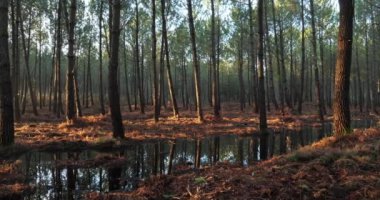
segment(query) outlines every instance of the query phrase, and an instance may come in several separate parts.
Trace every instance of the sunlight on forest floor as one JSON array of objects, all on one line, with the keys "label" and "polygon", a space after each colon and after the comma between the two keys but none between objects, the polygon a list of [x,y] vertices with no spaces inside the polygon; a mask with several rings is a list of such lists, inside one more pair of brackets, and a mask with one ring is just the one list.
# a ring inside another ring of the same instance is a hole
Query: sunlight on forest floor
[{"label": "sunlight on forest floor", "polygon": [[[252,109],[248,109],[244,112],[240,112],[238,104],[225,104],[222,110],[222,118],[217,120],[213,117],[211,108],[205,109],[205,123],[201,124],[197,122],[195,111],[188,111],[180,110],[180,118],[176,119],[172,117],[171,109],[163,111],[160,121],[156,124],[152,118],[154,113],[149,107],[146,114],[142,115],[139,111],[129,112],[124,112],[123,115],[125,130],[125,135],[128,140],[162,139],[185,138],[196,138],[214,135],[239,134],[237,135],[251,134],[258,130],[258,115],[253,112]],[[40,116],[36,117],[29,114],[25,115],[22,122],[16,124],[16,144],[31,146],[41,146],[49,144],[67,144],[73,142],[83,142],[93,144],[112,142],[112,127],[109,115],[103,116],[95,113],[94,109],[86,109],[84,117],[77,119],[73,122],[68,124],[63,119],[59,120],[53,115],[47,111],[41,112]],[[279,111],[269,113],[268,118],[268,126],[275,131],[281,128],[294,129],[298,129],[303,126],[320,126],[318,118],[314,111],[316,108],[310,105],[308,105],[304,115],[297,115],[287,111],[284,116]],[[354,114],[352,119],[360,119],[369,116],[358,114]],[[327,115],[326,121],[331,121],[331,116]]]},{"label": "sunlight on forest floor", "polygon": [[[191,198],[198,199],[239,197],[243,199],[254,196],[265,198],[279,197],[283,199],[291,198],[289,194],[302,198],[317,198],[334,199],[346,194],[355,199],[380,197],[380,131],[372,128],[366,130],[356,129],[354,134],[340,138],[328,137],[312,145],[288,155],[276,157],[252,167],[244,168],[234,164],[220,163],[197,170],[182,172],[176,172],[176,176],[169,175],[153,177],[142,183],[138,189],[132,192],[112,192],[105,197],[98,193],[91,193],[87,195],[87,199],[164,198]],[[238,104],[225,105],[222,110],[222,119],[217,120],[213,117],[211,107],[205,110],[205,123],[201,124],[197,122],[195,111],[188,111],[180,110],[180,119],[174,119],[170,110],[165,110],[159,123],[155,123],[152,118],[153,114],[149,107],[147,114],[143,115],[137,111],[123,113],[126,141],[118,141],[112,138],[112,127],[109,115],[101,116],[92,109],[85,110],[85,116],[70,123],[63,122],[65,119],[57,119],[46,110],[41,112],[40,116],[36,117],[29,114],[24,115],[22,122],[16,124],[16,144],[11,147],[0,147],[0,198],[17,197],[31,191],[33,186],[25,184],[25,179],[20,172],[20,162],[18,156],[28,151],[40,150],[45,151],[74,151],[80,149],[110,149],[133,143],[134,141],[181,138],[199,138],[215,135],[225,135],[229,134],[242,135],[252,134],[258,129],[258,116],[250,109],[240,113]],[[284,128],[291,129],[299,129],[304,126],[320,126],[315,106],[307,105],[303,115],[292,114],[289,110],[284,116],[279,112],[270,112],[268,116],[269,127],[273,130]],[[108,155],[100,155],[95,159],[75,163],[76,166],[89,167],[97,163],[106,163],[110,165],[125,162],[122,158],[118,159],[108,157]],[[354,120],[364,119],[369,117],[378,122],[378,117],[374,115],[362,114],[354,111],[352,116]],[[331,122],[331,115],[326,115],[326,121]],[[57,165],[69,165],[70,163],[58,163]]]}]

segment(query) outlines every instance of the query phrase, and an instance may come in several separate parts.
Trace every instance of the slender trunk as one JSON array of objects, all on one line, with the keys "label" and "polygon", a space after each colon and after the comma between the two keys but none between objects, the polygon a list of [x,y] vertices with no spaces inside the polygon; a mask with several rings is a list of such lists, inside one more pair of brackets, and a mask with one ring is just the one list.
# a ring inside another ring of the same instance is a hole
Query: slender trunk
[{"label": "slender trunk", "polygon": [[[20,93],[19,89],[20,71],[20,59],[19,40],[19,36],[20,14],[16,13],[21,10],[20,9],[20,0],[13,0],[11,1],[11,5],[12,29],[12,59],[13,63],[12,80],[14,100],[14,113],[15,121],[17,122],[21,120],[20,103]],[[16,2],[16,6],[15,4],[14,2]]]},{"label": "slender trunk", "polygon": [[356,41],[357,46],[356,44],[356,70],[357,78],[358,94],[358,100],[359,108],[360,112],[363,112],[363,94],[361,80],[360,70],[359,55],[358,47],[359,43],[357,42]]},{"label": "slender trunk", "polygon": [[[269,80],[269,88],[268,93],[271,100],[277,111],[279,108],[276,98],[275,94],[275,90],[273,74],[273,67],[272,58],[271,43],[269,33],[268,17],[267,6],[269,4],[266,4],[265,7],[265,17],[266,35],[266,40],[267,46],[266,44],[268,55],[268,69],[266,70],[269,70],[268,76]],[[254,62],[254,60],[251,61]],[[269,105],[269,100],[268,103]]]},{"label": "slender trunk", "polygon": [[154,114],[154,118],[155,122],[159,122],[159,104],[159,96],[158,92],[159,89],[157,71],[157,48],[156,25],[156,21],[155,23],[156,17],[156,3],[155,5],[156,0],[152,0],[151,2],[152,10],[152,24],[151,28],[152,34],[152,57],[153,77],[153,98]]},{"label": "slender trunk", "polygon": [[[39,44],[38,61],[38,78],[39,96],[39,106],[41,110],[43,106],[43,99],[42,82],[42,32],[42,27],[41,25],[39,32],[40,30],[39,37]],[[40,18],[40,22],[42,25],[42,21]]]},{"label": "slender trunk", "polygon": [[285,50],[284,43],[283,23],[282,21],[278,21],[279,28],[280,46],[280,57],[281,63],[282,77],[282,81],[281,81],[284,88],[284,96],[286,104],[289,108],[292,108],[292,104],[291,104],[289,92],[288,87],[286,71],[285,63],[285,59],[284,50]]},{"label": "slender trunk", "polygon": [[275,43],[276,57],[277,64],[277,68],[279,80],[278,82],[279,86],[279,92],[281,108],[281,111],[284,115],[284,106],[285,108],[284,101],[284,86],[282,83],[283,76],[281,71],[280,52],[279,46],[278,43],[277,28],[277,24],[275,8],[274,0],[272,0],[272,9],[273,27]]},{"label": "slender trunk", "polygon": [[20,24],[22,40],[23,45],[24,55],[26,70],[26,79],[27,83],[30,93],[30,97],[32,102],[32,106],[34,115],[38,116],[37,106],[36,97],[34,91],[32,80],[29,63],[30,46],[31,34],[30,35],[31,24],[29,24],[28,39],[28,41],[26,41],[24,27],[24,21],[23,21],[20,16],[21,23]]},{"label": "slender trunk", "polygon": [[74,89],[75,91],[74,84],[75,62],[75,55],[74,50],[75,40],[74,35],[76,20],[76,0],[71,0],[70,12],[69,27],[68,33],[69,35],[68,44],[69,42],[68,61],[67,77],[66,86],[66,119],[69,120],[73,120],[75,117],[75,94]]},{"label": "slender trunk", "polygon": [[202,105],[201,94],[200,73],[200,69],[199,65],[197,52],[196,37],[193,15],[192,6],[192,0],[187,0],[188,13],[188,17],[190,33],[191,42],[193,58],[194,74],[195,93],[196,99],[197,108],[198,120],[203,123],[203,114]]},{"label": "slender trunk", "polygon": [[371,76],[369,64],[369,52],[368,35],[368,26],[366,23],[365,28],[365,44],[366,62],[366,71],[367,77],[366,82],[367,86],[366,99],[366,113],[367,111],[368,113],[372,106],[371,89],[370,90],[371,86],[370,84],[371,82]]},{"label": "slender trunk", "polygon": [[317,94],[317,99],[319,114],[320,121],[323,123],[324,122],[323,103],[321,87],[319,77],[319,69],[318,62],[317,49],[316,29],[315,25],[314,6],[314,0],[310,0],[311,24],[312,22],[312,36],[313,56],[313,63],[315,75],[316,88]]},{"label": "slender trunk", "polygon": [[301,21],[302,25],[301,42],[301,75],[300,91],[298,105],[298,113],[301,114],[302,114],[303,97],[304,93],[304,83],[305,65],[305,31],[304,12],[304,0],[301,0]]},{"label": "slender trunk", "polygon": [[264,9],[264,0],[259,0],[258,3],[258,33],[259,37],[258,44],[258,70],[259,92],[260,96],[259,101],[260,123],[260,130],[262,133],[266,132],[267,126],[266,108],[265,103],[265,97],[264,76],[264,13],[263,15]]},{"label": "slender trunk", "polygon": [[111,4],[113,9],[112,22],[112,31],[110,34],[112,35],[111,48],[111,54],[109,70],[109,91],[108,89],[109,96],[109,100],[113,130],[113,137],[118,138],[124,138],[124,129],[122,121],[122,117],[120,109],[120,98],[117,79],[114,78],[117,77],[117,73],[119,65],[119,47],[120,25],[120,13],[121,5],[120,0],[113,0],[112,4]]},{"label": "slender trunk", "polygon": [[166,110],[166,103],[165,89],[165,85],[164,62],[164,39],[162,36],[161,41],[160,59],[160,81],[159,92],[160,98],[159,96],[160,102],[160,107],[159,111],[161,112],[161,104],[163,105]]},{"label": "slender trunk", "polygon": [[102,42],[102,33],[103,9],[103,1],[100,1],[99,26],[99,95],[100,111],[102,115],[105,115],[104,99],[103,86],[103,61]]},{"label": "slender trunk", "polygon": [[175,94],[174,87],[172,79],[169,54],[169,49],[167,35],[166,19],[165,14],[166,11],[165,6],[165,0],[161,0],[161,4],[162,24],[162,32],[164,40],[164,46],[166,58],[167,75],[168,81],[169,92],[171,97],[173,112],[174,117],[177,118],[179,117],[177,102]]},{"label": "slender trunk", "polygon": [[124,51],[124,63],[125,79],[126,95],[128,107],[129,111],[132,112],[132,108],[131,104],[129,88],[128,72],[127,65],[127,51],[125,42],[126,38],[125,33],[124,31],[124,38],[123,36],[124,40],[123,42],[124,48],[123,47]]},{"label": "slender trunk", "polygon": [[87,72],[87,80],[88,84],[87,88],[88,92],[87,98],[91,98],[86,100],[90,100],[90,103],[92,107],[94,104],[93,94],[92,85],[92,81],[91,64],[91,52],[92,42],[92,38],[90,38],[90,40],[88,48],[88,55]]},{"label": "slender trunk", "polygon": [[216,52],[216,34],[215,27],[216,29],[215,16],[215,11],[214,0],[211,0],[212,19],[211,21],[212,25],[211,30],[212,28],[211,35],[211,40],[212,50],[211,54],[212,60],[212,70],[213,74],[212,75],[212,97],[214,108],[214,115],[217,119],[218,118],[220,117],[220,113],[219,106],[220,108],[219,101],[218,81],[217,79],[218,73],[217,69]]},{"label": "slender trunk", "polygon": [[136,69],[137,75],[137,84],[139,96],[140,106],[140,111],[143,115],[145,112],[145,108],[143,91],[141,81],[140,66],[139,55],[140,57],[139,48],[139,31],[140,27],[139,20],[139,11],[138,2],[139,1],[135,0],[135,15],[136,19],[135,36],[135,57],[136,65],[137,71]]},{"label": "slender trunk", "polygon": [[54,110],[56,114],[57,118],[60,118],[62,106],[61,85],[61,72],[60,74],[61,68],[61,62],[62,42],[62,32],[61,28],[62,24],[62,0],[59,0],[58,11],[58,16],[57,21],[58,25],[57,30],[57,49],[56,53],[55,74],[55,78],[54,99]]},{"label": "slender trunk", "polygon": [[238,47],[238,67],[238,71],[239,87],[240,107],[240,111],[243,111],[245,107],[245,92],[243,74],[243,37],[241,32],[240,34],[240,39]]},{"label": "slender trunk", "polygon": [[323,35],[322,31],[323,27],[324,27],[323,22],[319,22],[321,23],[319,31],[320,32],[319,35],[320,55],[321,63],[321,81],[320,85],[321,89],[321,94],[322,108],[323,114],[326,114],[325,96],[325,76],[324,56],[324,50]]},{"label": "slender trunk", "polygon": [[80,100],[80,96],[78,80],[77,73],[78,69],[77,71],[78,61],[77,64],[74,70],[74,85],[75,101],[76,113],[77,117],[82,117],[82,110]]},{"label": "slender trunk", "polygon": [[252,1],[250,0],[248,1],[249,9],[249,31],[250,35],[249,39],[250,45],[250,54],[252,62],[251,61],[252,69],[253,79],[252,77],[253,84],[253,88],[254,106],[254,111],[257,113],[259,110],[258,105],[259,107],[258,93],[257,84],[258,86],[257,76],[257,72],[255,64],[256,58],[254,51],[255,49],[254,39],[253,20],[253,16]]}]

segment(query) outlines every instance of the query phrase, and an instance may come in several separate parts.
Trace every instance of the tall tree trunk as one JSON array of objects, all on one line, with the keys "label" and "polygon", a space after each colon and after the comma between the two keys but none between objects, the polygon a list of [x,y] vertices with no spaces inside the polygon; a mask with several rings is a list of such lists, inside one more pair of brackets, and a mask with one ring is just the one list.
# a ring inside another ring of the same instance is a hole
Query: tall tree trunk
[{"label": "tall tree trunk", "polygon": [[243,111],[245,107],[245,90],[244,86],[243,69],[243,33],[240,33],[240,38],[239,40],[237,60],[238,60],[238,70],[239,88],[240,108],[240,111]]},{"label": "tall tree trunk", "polygon": [[[38,58],[38,78],[39,96],[39,106],[41,110],[43,106],[43,99],[42,82],[42,31],[42,27],[40,27],[39,37],[38,41],[39,45]],[[40,23],[42,24],[42,19],[40,19]]]},{"label": "tall tree trunk", "polygon": [[164,40],[164,46],[166,58],[167,73],[169,92],[171,97],[173,112],[174,117],[178,119],[179,115],[176,97],[173,83],[172,79],[169,54],[169,49],[167,35],[166,19],[165,12],[166,14],[165,4],[165,0],[161,0],[161,4],[162,24],[162,32]]},{"label": "tall tree trunk", "polygon": [[356,56],[356,67],[357,79],[358,93],[358,97],[359,111],[362,112],[363,112],[363,97],[362,84],[360,72],[360,68],[358,47],[359,43],[357,41],[356,43],[356,50],[355,48]]},{"label": "tall tree trunk", "polygon": [[318,110],[320,120],[323,124],[324,120],[323,103],[322,95],[322,92],[319,77],[319,68],[318,64],[317,47],[316,28],[315,24],[314,5],[314,0],[310,0],[310,6],[312,29],[312,35],[313,57],[312,55],[313,61],[314,71],[316,86]]},{"label": "tall tree trunk", "polygon": [[325,96],[325,92],[326,94],[325,87],[326,83],[325,78],[325,72],[324,55],[324,41],[322,29],[324,28],[323,20],[321,18],[320,20],[319,37],[320,52],[321,66],[321,84],[320,82],[321,92],[322,108],[323,114],[326,114],[326,106],[325,101],[326,103]]},{"label": "tall tree trunk", "polygon": [[95,105],[94,104],[93,94],[92,83],[91,62],[91,53],[92,41],[92,37],[90,36],[91,37],[88,45],[88,58],[87,56],[88,61],[87,66],[87,84],[88,82],[87,89],[87,104],[89,99],[90,101],[91,106]]},{"label": "tall tree trunk", "polygon": [[145,96],[144,89],[145,91],[144,84],[145,86],[144,82],[145,84],[144,77],[145,79],[144,72],[144,44],[141,44],[141,54],[140,65],[141,63],[139,70],[140,68],[140,81],[141,93],[140,98],[144,99],[143,100],[142,102],[144,103],[144,109],[145,111],[145,106],[147,103],[145,100]]},{"label": "tall tree trunk", "polygon": [[82,110],[80,100],[80,96],[78,80],[77,73],[78,75],[78,69],[77,71],[78,65],[78,60],[74,70],[74,85],[75,101],[76,113],[77,117],[82,117]]},{"label": "tall tree trunk", "polygon": [[126,42],[125,31],[123,36],[124,40],[123,42],[124,58],[124,63],[125,79],[126,95],[128,107],[129,111],[132,112],[131,100],[130,99],[129,82],[128,76],[129,74],[128,75],[127,62],[127,53],[126,44],[125,44]]},{"label": "tall tree trunk", "polygon": [[285,49],[284,44],[284,33],[283,23],[282,21],[278,21],[279,29],[280,47],[280,56],[282,75],[282,81],[281,81],[284,88],[284,96],[286,104],[289,108],[292,108],[292,104],[291,104],[287,80],[286,70],[285,63],[285,57],[284,53]]},{"label": "tall tree trunk", "polygon": [[140,66],[139,55],[140,57],[139,48],[139,31],[140,27],[139,16],[139,11],[138,2],[139,1],[135,0],[135,15],[136,19],[135,36],[135,56],[136,66],[137,70],[136,71],[138,92],[139,94],[140,107],[140,111],[143,115],[145,112],[145,107],[143,90],[141,82],[142,76],[141,78],[140,68],[139,64]]},{"label": "tall tree trunk", "polygon": [[20,26],[21,30],[22,41],[23,45],[25,62],[26,70],[26,75],[27,75],[26,79],[28,87],[30,92],[30,96],[32,104],[33,111],[34,115],[38,116],[37,106],[36,97],[34,91],[32,80],[29,63],[30,45],[31,36],[30,31],[31,24],[29,24],[29,32],[28,37],[29,35],[28,41],[26,41],[24,27],[24,20],[21,19],[21,16],[19,16],[21,20]]},{"label": "tall tree trunk", "polygon": [[350,132],[350,113],[349,100],[350,78],[350,74],[352,51],[353,26],[354,10],[354,0],[339,0],[340,12],[340,22],[338,38],[338,53],[336,65],[335,80],[335,85],[334,112],[333,118],[334,124],[333,126],[334,130],[334,134],[338,136],[343,135]]},{"label": "tall tree trunk", "polygon": [[300,91],[298,103],[298,113],[301,114],[302,114],[302,110],[304,91],[304,83],[305,65],[305,29],[304,12],[305,8],[304,7],[304,0],[301,0],[301,21],[302,25],[301,42],[301,75]]},{"label": "tall tree trunk", "polygon": [[74,48],[75,42],[74,33],[76,21],[76,0],[71,0],[70,12],[69,27],[68,33],[69,37],[68,42],[69,43],[68,60],[67,78],[66,85],[66,119],[69,120],[73,120],[75,117],[75,100],[74,83],[75,63],[75,59]]},{"label": "tall tree trunk", "polygon": [[82,97],[82,101],[83,107],[84,105],[87,109],[88,107],[88,101],[85,100],[89,98],[85,98],[87,97],[87,86],[86,71],[86,66],[84,63],[83,68],[83,85],[82,83],[83,87]]},{"label": "tall tree trunk", "polygon": [[211,20],[212,25],[211,29],[211,40],[212,50],[211,54],[212,60],[212,69],[211,71],[213,72],[212,77],[212,98],[214,109],[214,116],[217,118],[221,117],[220,116],[219,94],[218,87],[218,82],[217,78],[218,74],[217,66],[216,53],[216,33],[215,28],[216,30],[215,15],[215,5],[214,0],[211,0],[212,19]]},{"label": "tall tree trunk", "polygon": [[371,82],[372,100],[372,109],[374,113],[378,113],[377,109],[379,96],[378,95],[378,85],[377,87],[378,81],[378,73],[379,75],[377,64],[377,43],[376,45],[377,38],[376,40],[377,35],[376,24],[374,12],[375,12],[373,8],[373,4],[370,4],[370,16],[371,22],[372,36],[371,34],[372,42],[372,56],[371,75]]},{"label": "tall tree trunk", "polygon": [[260,96],[259,99],[260,126],[259,124],[261,134],[260,135],[260,157],[263,159],[267,158],[267,135],[268,137],[267,128],[267,122],[266,111],[265,98],[264,75],[264,0],[258,0],[258,33],[259,37],[258,44],[258,80],[259,86],[258,88]]},{"label": "tall tree trunk", "polygon": [[54,94],[54,109],[53,109],[56,114],[57,118],[60,118],[62,106],[61,85],[61,62],[62,42],[62,28],[61,30],[62,22],[62,0],[59,0],[58,10],[57,27],[57,47],[56,54],[55,73]]},{"label": "tall tree trunk", "polygon": [[[276,98],[275,94],[275,90],[273,74],[273,65],[272,58],[271,43],[269,34],[268,15],[268,8],[267,10],[268,4],[266,4],[265,7],[265,18],[266,34],[266,38],[268,57],[268,66],[269,74],[268,72],[269,84],[269,91],[268,91],[270,99],[275,107],[276,110],[280,109],[279,108]],[[251,61],[254,62],[254,60]],[[268,103],[269,105],[269,100]]]},{"label": "tall tree trunk", "polygon": [[281,108],[281,112],[284,114],[285,101],[284,96],[284,86],[282,83],[283,76],[281,70],[282,72],[281,66],[280,55],[280,51],[277,33],[277,24],[275,8],[274,0],[272,0],[272,11],[273,27],[275,43],[276,60],[277,66],[278,75],[279,79],[278,83],[279,87],[279,93]]},{"label": "tall tree trunk", "polygon": [[369,47],[368,36],[369,32],[368,30],[368,26],[365,21],[365,45],[366,69],[367,78],[366,81],[367,88],[366,97],[366,112],[369,112],[372,106],[371,89],[371,74],[369,65]]},{"label": "tall tree trunk", "polygon": [[253,79],[252,77],[253,84],[253,88],[254,106],[254,110],[256,113],[260,111],[259,110],[258,105],[259,107],[258,93],[257,84],[258,86],[257,76],[257,72],[255,64],[256,62],[256,57],[254,52],[255,48],[254,39],[254,33],[253,26],[254,28],[253,21],[253,17],[252,0],[250,0],[248,1],[249,9],[249,30],[250,38],[249,36],[250,50],[250,54],[252,62],[251,61],[252,69]]},{"label": "tall tree trunk", "polygon": [[165,87],[164,88],[165,83],[164,64],[164,38],[162,37],[161,36],[160,54],[160,69],[159,90],[159,100],[160,98],[159,107],[160,107],[159,111],[161,112],[161,105],[163,105],[166,110],[166,104]]},{"label": "tall tree trunk", "polygon": [[4,146],[13,144],[14,140],[14,131],[13,104],[12,99],[13,97],[12,92],[11,73],[9,56],[8,41],[8,7],[9,5],[8,0],[0,1],[0,114],[1,118],[0,125],[0,130],[1,138],[0,144]]},{"label": "tall tree trunk", "polygon": [[13,66],[12,77],[13,83],[12,81],[14,100],[14,113],[15,121],[17,122],[21,120],[20,103],[19,83],[20,77],[20,60],[19,39],[19,30],[20,20],[19,16],[21,15],[17,14],[18,11],[20,11],[20,0],[12,0],[11,2],[11,6],[12,28],[12,56]]},{"label": "tall tree trunk", "polygon": [[105,115],[104,99],[103,86],[103,61],[102,42],[102,33],[103,9],[103,1],[100,1],[99,20],[99,95],[100,111],[102,115]]},{"label": "tall tree trunk", "polygon": [[112,6],[113,10],[112,21],[112,31],[110,34],[112,35],[111,48],[111,54],[109,70],[109,100],[113,130],[113,137],[118,138],[124,138],[124,129],[122,121],[122,117],[120,109],[120,99],[118,82],[116,78],[119,65],[119,47],[120,25],[120,11],[121,7],[120,0],[113,0],[112,4],[110,4],[110,8]]},{"label": "tall tree trunk", "polygon": [[156,0],[151,0],[152,12],[152,25],[151,29],[152,33],[152,57],[153,77],[153,98],[154,114],[154,118],[155,122],[159,122],[159,116],[160,112],[159,109],[160,104],[159,101],[160,101],[158,92],[159,88],[159,85],[157,73],[157,46],[156,27],[156,21],[155,23],[156,17]]},{"label": "tall tree trunk", "polygon": [[190,33],[191,44],[193,57],[194,75],[195,92],[197,108],[198,119],[201,123],[202,122],[204,121],[203,116],[202,104],[201,95],[200,72],[200,70],[197,52],[196,37],[193,15],[192,6],[192,0],[187,0],[188,13],[188,17]]}]

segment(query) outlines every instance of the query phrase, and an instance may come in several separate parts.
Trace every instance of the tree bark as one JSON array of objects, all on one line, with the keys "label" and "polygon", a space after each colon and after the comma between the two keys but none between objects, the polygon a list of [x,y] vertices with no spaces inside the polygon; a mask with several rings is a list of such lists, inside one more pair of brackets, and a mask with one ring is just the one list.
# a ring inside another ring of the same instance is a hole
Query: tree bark
[{"label": "tree bark", "polygon": [[118,82],[116,78],[119,65],[119,47],[120,25],[120,11],[121,7],[120,0],[113,0],[112,4],[110,4],[110,8],[112,6],[113,10],[112,21],[112,31],[110,34],[112,35],[111,48],[111,54],[109,70],[109,102],[111,114],[112,123],[113,127],[113,137],[118,138],[124,138],[124,130],[120,108],[120,99]]},{"label": "tree bark", "polygon": [[212,60],[212,73],[212,98],[214,109],[214,116],[217,118],[221,117],[220,116],[219,93],[218,86],[218,82],[217,78],[218,74],[217,66],[216,53],[216,33],[215,28],[216,30],[215,15],[215,9],[214,0],[211,0],[212,19],[211,20],[212,25],[211,26],[211,40],[212,50],[211,54]]},{"label": "tree bark", "polygon": [[203,116],[202,104],[201,95],[200,72],[200,70],[197,52],[196,37],[193,15],[192,6],[192,0],[187,0],[188,14],[189,27],[190,31],[191,47],[193,56],[194,76],[195,92],[197,108],[198,119],[201,123],[202,122],[204,121]]},{"label": "tree bark", "polygon": [[362,84],[360,72],[359,54],[358,49],[358,42],[355,43],[357,44],[356,47],[355,51],[356,53],[356,67],[357,79],[358,93],[358,97],[359,111],[362,112],[363,112],[363,95]]},{"label": "tree bark", "polygon": [[304,91],[304,83],[305,65],[305,30],[304,11],[304,0],[301,0],[301,21],[302,25],[301,42],[301,76],[300,91],[298,105],[298,113],[301,114],[302,114],[302,110]]},{"label": "tree bark", "polygon": [[124,41],[123,40],[124,57],[124,63],[125,79],[126,95],[128,107],[129,111],[132,112],[132,109],[130,97],[129,82],[128,76],[129,74],[128,75],[127,62],[127,52],[125,41],[126,43],[125,31],[124,33],[124,37],[123,35]]},{"label": "tree bark", "polygon": [[74,83],[75,63],[75,59],[74,48],[75,42],[74,33],[76,21],[76,0],[71,0],[70,12],[69,27],[68,33],[69,37],[68,42],[69,43],[68,60],[67,78],[66,85],[66,119],[70,121],[71,119],[72,121],[75,117],[75,102]]},{"label": "tree bark", "polygon": [[281,107],[281,111],[283,115],[284,113],[285,102],[284,95],[284,86],[282,83],[282,78],[283,80],[280,57],[280,52],[278,39],[277,32],[277,24],[275,8],[274,0],[272,0],[272,11],[273,27],[275,44],[276,60],[277,66],[277,70],[279,79],[278,83],[279,87],[279,95]]},{"label": "tree bark", "polygon": [[12,18],[12,57],[13,65],[12,78],[13,82],[12,84],[13,88],[14,102],[14,113],[15,121],[17,122],[21,120],[20,103],[19,83],[20,77],[20,60],[19,39],[19,29],[20,21],[19,14],[16,13],[21,9],[19,9],[20,5],[20,0],[13,0],[11,4],[11,8],[12,12],[11,16]]},{"label": "tree bark", "polygon": [[238,65],[238,70],[239,88],[240,108],[240,111],[243,112],[245,107],[245,91],[243,73],[243,33],[240,33],[240,37],[238,47],[238,53],[237,57]]},{"label": "tree bark", "polygon": [[254,111],[257,113],[259,110],[258,91],[257,87],[258,83],[257,78],[257,72],[255,64],[256,62],[256,57],[254,52],[255,48],[254,39],[254,33],[253,26],[254,28],[253,21],[253,16],[252,1],[250,0],[248,1],[249,11],[249,30],[250,38],[249,36],[250,50],[250,54],[252,62],[251,61],[252,69],[253,78],[252,79],[253,85]]},{"label": "tree bark", "polygon": [[334,134],[338,136],[346,134],[350,132],[350,113],[349,100],[350,78],[350,74],[352,51],[353,26],[354,10],[354,0],[339,0],[340,12],[340,22],[338,38],[338,50],[335,75],[335,96],[333,108],[334,112],[333,118],[334,124],[333,123]]},{"label": "tree bark", "polygon": [[157,72],[157,45],[156,26],[156,0],[151,0],[152,12],[152,25],[151,29],[152,33],[152,57],[153,77],[153,98],[154,114],[154,118],[155,122],[159,122],[159,113],[160,115],[159,107],[160,103],[158,102],[160,101],[158,92],[159,86]]},{"label": "tree bark", "polygon": [[323,102],[322,96],[322,92],[319,77],[319,68],[318,64],[317,47],[316,29],[315,24],[314,5],[314,0],[310,0],[310,6],[312,29],[312,44],[313,48],[312,49],[313,53],[312,60],[313,58],[313,63],[316,86],[318,110],[319,117],[321,122],[323,123],[324,121]]},{"label": "tree bark", "polygon": [[135,0],[135,14],[136,18],[135,37],[135,54],[136,68],[137,84],[139,96],[140,106],[140,111],[143,115],[145,112],[145,107],[143,90],[141,82],[141,79],[140,66],[139,55],[140,57],[139,48],[139,31],[140,27],[139,16],[139,11],[138,2],[139,1]]},{"label": "tree bark", "polygon": [[8,7],[9,5],[8,0],[0,1],[0,117],[1,115],[0,128],[1,139],[0,143],[4,146],[14,144],[14,131],[13,104],[12,97],[13,99],[12,90],[12,86],[10,74],[11,71],[10,66],[9,54],[8,43]]},{"label": "tree bark", "polygon": [[102,115],[105,115],[104,99],[103,84],[103,60],[102,41],[102,33],[103,9],[103,2],[102,0],[100,1],[99,20],[99,95],[100,111]]},{"label": "tree bark", "polygon": [[177,118],[179,117],[178,107],[174,89],[174,87],[172,79],[169,54],[169,49],[167,35],[166,19],[165,15],[166,11],[165,6],[165,0],[161,0],[161,4],[162,24],[162,32],[164,40],[164,45],[166,60],[167,73],[169,92],[171,97],[173,113],[174,117]]},{"label": "tree bark", "polygon": [[[268,71],[269,87],[269,91],[268,91],[270,99],[274,105],[276,110],[280,109],[279,108],[278,104],[276,99],[274,82],[273,73],[273,67],[272,56],[271,43],[269,33],[268,17],[268,13],[267,8],[268,4],[266,4],[265,7],[265,18],[266,34],[266,38],[268,57],[268,67],[269,73]],[[251,61],[254,62],[254,60]],[[269,105],[269,100],[268,103]]]},{"label": "tree bark", "polygon": [[260,137],[260,158],[262,159],[266,159],[268,150],[267,143],[268,134],[267,131],[267,124],[265,95],[264,76],[264,0],[258,0],[258,33],[259,37],[258,44],[258,81],[259,85],[258,90],[260,95],[258,100],[259,102],[259,111],[260,117],[259,116],[260,125],[259,123]]},{"label": "tree bark", "polygon": [[[23,26],[24,21],[22,20],[21,20],[21,16],[19,16],[21,21],[20,25],[21,30],[21,34],[23,43],[24,55],[26,70],[26,79],[27,83],[30,93],[30,97],[32,102],[32,106],[34,115],[38,116],[37,106],[36,97],[34,91],[30,69],[29,63],[30,39],[31,36],[29,28],[29,35],[28,42],[27,42],[25,37],[24,24]],[[21,10],[19,14],[21,15]]]},{"label": "tree bark", "polygon": [[262,132],[266,132],[267,126],[267,122],[265,100],[265,96],[264,75],[264,16],[263,12],[264,8],[264,0],[259,0],[258,3],[258,33],[259,37],[258,44],[258,69],[259,95],[260,93],[259,101],[260,123],[260,131]]}]

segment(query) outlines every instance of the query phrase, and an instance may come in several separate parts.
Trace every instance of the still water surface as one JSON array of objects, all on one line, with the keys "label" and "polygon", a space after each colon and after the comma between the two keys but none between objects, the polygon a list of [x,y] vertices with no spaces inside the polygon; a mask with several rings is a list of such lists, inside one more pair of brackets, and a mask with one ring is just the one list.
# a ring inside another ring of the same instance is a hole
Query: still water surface
[{"label": "still water surface", "polygon": [[[75,152],[31,152],[21,156],[23,173],[28,177],[29,184],[35,187],[34,192],[24,197],[24,199],[82,199],[84,194],[95,191],[104,192],[115,190],[129,191],[134,189],[139,181],[155,174],[161,174],[174,173],[200,166],[211,165],[217,162],[230,162],[246,166],[262,159],[290,152],[330,135],[332,128],[331,124],[327,124],[323,127],[304,127],[297,131],[284,129],[260,137],[258,133],[251,136],[238,136],[230,135],[209,137],[197,140],[184,139],[143,142],[128,146],[123,149],[110,152],[101,152],[90,150]],[[353,121],[353,128],[363,128],[372,126],[373,122],[369,120]]]}]

